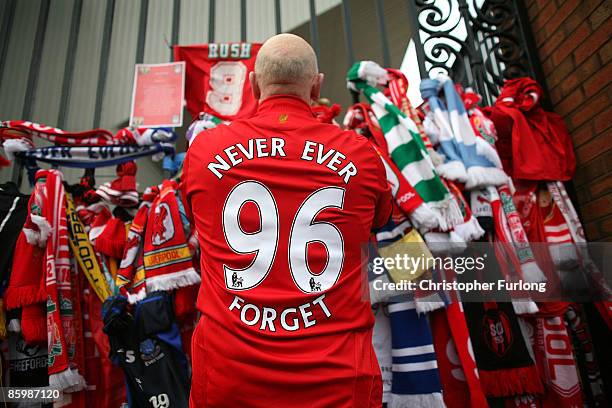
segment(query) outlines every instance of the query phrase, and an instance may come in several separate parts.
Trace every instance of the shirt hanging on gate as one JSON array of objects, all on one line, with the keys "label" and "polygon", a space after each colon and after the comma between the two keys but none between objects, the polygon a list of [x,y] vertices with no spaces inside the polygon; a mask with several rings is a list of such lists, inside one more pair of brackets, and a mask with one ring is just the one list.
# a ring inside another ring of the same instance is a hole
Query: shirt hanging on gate
[{"label": "shirt hanging on gate", "polygon": [[199,45],[179,46],[174,47],[174,61],[186,61],[186,83],[185,95],[187,102],[187,108],[194,119],[201,112],[205,112],[224,120],[232,120],[253,116],[257,107],[257,100],[253,97],[248,77],[249,73],[254,69],[255,59],[262,44],[256,43],[212,43]]}]

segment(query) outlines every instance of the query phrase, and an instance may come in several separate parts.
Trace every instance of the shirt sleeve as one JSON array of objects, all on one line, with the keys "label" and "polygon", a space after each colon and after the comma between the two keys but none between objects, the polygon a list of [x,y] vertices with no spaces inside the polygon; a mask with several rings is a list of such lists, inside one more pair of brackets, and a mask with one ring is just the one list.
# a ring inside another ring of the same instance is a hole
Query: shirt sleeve
[{"label": "shirt sleeve", "polygon": [[377,180],[377,192],[378,194],[375,209],[375,215],[373,220],[372,229],[375,230],[384,226],[389,220],[391,216],[393,207],[393,199],[390,187],[386,177],[386,172],[380,157],[374,152],[377,168],[376,166]]}]

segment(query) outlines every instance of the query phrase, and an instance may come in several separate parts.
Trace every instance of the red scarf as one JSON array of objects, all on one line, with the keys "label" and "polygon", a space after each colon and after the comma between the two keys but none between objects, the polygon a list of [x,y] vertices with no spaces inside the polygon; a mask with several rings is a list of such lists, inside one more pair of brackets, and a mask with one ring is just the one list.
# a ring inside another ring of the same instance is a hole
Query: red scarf
[{"label": "red scarf", "polygon": [[443,395],[445,403],[448,408],[462,408],[466,407],[477,408],[487,408],[488,404],[482,389],[474,359],[471,342],[462,308],[460,303],[454,302],[444,310],[438,310],[430,314],[435,349],[443,388]]},{"label": "red scarf", "polygon": [[575,168],[575,159],[572,140],[560,116],[553,113],[544,111],[539,104],[542,94],[542,89],[533,79],[524,77],[505,81],[504,85],[494,107],[513,118],[512,139],[512,175],[513,179],[564,181],[572,178]]},{"label": "red scarf", "polygon": [[44,183],[46,190],[43,211],[52,231],[47,241],[45,257],[47,304],[48,360],[49,383],[51,387],[69,391],[78,391],[85,386],[84,380],[78,372],[76,364],[70,364],[70,351],[68,346],[72,347],[74,351],[76,337],[74,321],[73,299],[71,281],[71,267],[68,237],[64,187],[62,183],[62,173],[56,170],[39,170],[36,175],[38,183]]},{"label": "red scarf", "polygon": [[[553,316],[537,317],[525,320],[531,327],[532,338],[531,338],[539,373],[545,385],[545,392],[541,400],[543,408],[573,408],[583,406],[582,395],[572,347],[572,343],[563,320],[563,314]],[[566,306],[560,309],[565,310]]]},{"label": "red scarf", "polygon": [[127,234],[127,240],[125,244],[123,256],[116,276],[115,283],[121,294],[127,297],[131,304],[143,299],[146,295],[146,291],[144,278],[143,251],[144,234],[148,217],[150,204],[144,201],[133,220]]},{"label": "red scarf", "polygon": [[[10,283],[5,296],[8,309],[22,306],[22,329],[29,342],[47,339],[49,383],[54,388],[70,392],[82,389],[85,383],[78,371],[77,361],[70,362],[70,354],[75,352],[77,347],[74,317],[70,254],[69,249],[64,188],[62,184],[62,174],[56,170],[39,170],[36,174],[36,183],[30,201],[30,212],[16,249]],[[41,306],[42,301],[46,302],[46,326]],[[47,334],[40,339],[45,326]]]},{"label": "red scarf", "polygon": [[153,202],[149,211],[144,240],[144,264],[146,279],[146,288],[148,292],[174,289],[200,283],[200,277],[193,267],[192,256],[188,246],[183,224],[177,201],[176,192],[178,186],[176,182],[168,180],[164,180],[159,194]]},{"label": "red scarf", "polygon": [[29,212],[22,231],[19,236],[15,247],[9,284],[4,296],[4,302],[7,310],[22,308],[20,329],[27,343],[45,343],[47,339],[45,309],[45,303],[47,299],[44,276],[45,249],[51,229],[43,213],[45,197],[45,186],[43,182],[35,184],[28,203]]},{"label": "red scarf", "polygon": [[38,137],[60,145],[100,146],[126,144],[136,144],[134,139],[125,134],[118,133],[118,137],[114,137],[109,131],[102,129],[97,129],[81,132],[69,132],[42,124],[39,124],[28,121],[15,120],[3,122],[0,128],[0,139],[23,138],[30,140],[34,137]]}]

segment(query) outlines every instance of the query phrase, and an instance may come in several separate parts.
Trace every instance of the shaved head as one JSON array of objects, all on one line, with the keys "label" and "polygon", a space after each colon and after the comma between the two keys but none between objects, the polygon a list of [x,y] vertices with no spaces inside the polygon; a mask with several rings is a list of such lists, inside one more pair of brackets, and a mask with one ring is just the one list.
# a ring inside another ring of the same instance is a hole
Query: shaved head
[{"label": "shaved head", "polygon": [[254,72],[250,76],[253,90],[256,98],[262,100],[270,96],[281,94],[298,96],[308,102],[319,97],[320,87],[323,77],[318,71],[316,54],[310,45],[301,37],[291,34],[279,34],[268,39],[263,45],[259,51],[256,59]]}]

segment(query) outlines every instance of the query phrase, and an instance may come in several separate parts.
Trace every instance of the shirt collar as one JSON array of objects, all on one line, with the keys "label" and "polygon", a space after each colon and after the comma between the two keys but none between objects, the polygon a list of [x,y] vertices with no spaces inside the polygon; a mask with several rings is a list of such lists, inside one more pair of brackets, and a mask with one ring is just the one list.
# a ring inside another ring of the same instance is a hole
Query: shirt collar
[{"label": "shirt collar", "polygon": [[306,117],[315,117],[309,105],[299,97],[291,95],[274,95],[260,102],[257,111],[258,114],[273,113],[290,113]]}]

